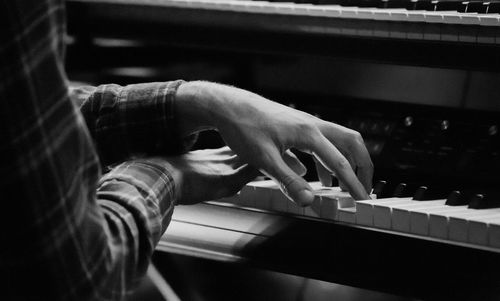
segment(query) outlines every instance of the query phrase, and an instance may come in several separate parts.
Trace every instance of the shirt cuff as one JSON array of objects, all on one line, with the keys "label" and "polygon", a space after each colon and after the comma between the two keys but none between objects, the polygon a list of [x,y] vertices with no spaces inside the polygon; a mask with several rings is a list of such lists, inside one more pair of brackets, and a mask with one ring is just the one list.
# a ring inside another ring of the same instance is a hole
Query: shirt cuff
[{"label": "shirt cuff", "polygon": [[182,80],[176,80],[178,81],[167,82],[165,86],[163,95],[164,99],[165,108],[166,116],[166,129],[174,129],[171,131],[173,134],[172,140],[177,144],[172,146],[175,152],[180,153],[184,153],[190,150],[196,142],[198,138],[198,133],[192,134],[185,137],[181,137],[178,125],[178,116],[174,113],[176,112],[175,107],[176,97],[177,91],[180,86],[186,82]]}]

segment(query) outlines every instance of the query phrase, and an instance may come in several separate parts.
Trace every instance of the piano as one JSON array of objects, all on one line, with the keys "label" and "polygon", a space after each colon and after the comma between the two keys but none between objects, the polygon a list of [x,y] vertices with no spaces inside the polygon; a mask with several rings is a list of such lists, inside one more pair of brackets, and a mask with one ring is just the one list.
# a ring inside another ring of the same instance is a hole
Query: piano
[{"label": "piano", "polygon": [[[250,183],[235,197],[189,206],[178,206],[169,228],[157,247],[157,251],[249,266],[427,300],[500,300],[500,176],[500,84],[500,1],[382,0],[255,1],[237,0],[68,0],[68,40],[67,67],[71,80],[95,83],[115,82],[120,84],[177,79],[218,81],[255,91],[267,97],[361,132],[375,165],[374,192],[377,197],[370,201],[355,202],[337,188],[324,188],[316,184],[317,200],[310,208],[299,208],[285,198],[276,186],[266,181]],[[216,147],[223,144],[217,134],[208,132],[201,135],[197,147]],[[315,183],[313,163],[309,157],[297,154],[310,170],[305,179]]]}]

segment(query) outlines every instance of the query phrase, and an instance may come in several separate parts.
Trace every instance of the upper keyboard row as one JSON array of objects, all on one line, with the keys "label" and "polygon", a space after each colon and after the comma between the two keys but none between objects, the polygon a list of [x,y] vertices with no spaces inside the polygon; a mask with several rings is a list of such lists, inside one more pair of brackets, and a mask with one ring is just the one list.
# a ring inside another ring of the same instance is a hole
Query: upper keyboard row
[{"label": "upper keyboard row", "polygon": [[[499,4],[495,2],[456,1],[402,0],[336,0],[314,1],[296,1],[301,3],[274,1],[219,0],[146,0],[139,2],[132,0],[110,0],[110,2],[117,3],[169,6],[173,7],[231,11],[253,13],[296,15],[319,17],[329,17],[355,19],[436,23],[493,26],[500,26]],[[89,0],[102,2],[104,0]]]}]

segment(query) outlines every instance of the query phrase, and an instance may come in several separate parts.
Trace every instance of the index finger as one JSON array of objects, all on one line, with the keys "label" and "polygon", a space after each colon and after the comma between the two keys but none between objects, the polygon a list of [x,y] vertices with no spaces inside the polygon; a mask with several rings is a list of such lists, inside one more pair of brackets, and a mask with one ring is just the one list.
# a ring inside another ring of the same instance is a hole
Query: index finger
[{"label": "index finger", "polygon": [[312,149],[313,155],[326,167],[335,172],[340,181],[343,181],[347,187],[350,193],[356,200],[369,199],[369,197],[364,187],[358,179],[353,170],[349,162],[342,154],[327,138],[322,135],[320,135],[314,139],[313,138]]}]

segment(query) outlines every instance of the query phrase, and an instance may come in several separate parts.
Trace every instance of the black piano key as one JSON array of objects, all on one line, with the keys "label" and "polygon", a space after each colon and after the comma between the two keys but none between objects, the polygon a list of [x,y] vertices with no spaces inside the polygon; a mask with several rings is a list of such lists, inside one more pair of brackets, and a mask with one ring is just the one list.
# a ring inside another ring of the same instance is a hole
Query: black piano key
[{"label": "black piano key", "polygon": [[318,0],[317,3],[317,5],[334,5],[349,6],[351,1],[352,0]]},{"label": "black piano key", "polygon": [[381,0],[379,6],[379,8],[402,8],[410,10],[414,10],[414,6],[416,5],[417,0]]},{"label": "black piano key", "polygon": [[413,200],[420,201],[426,200],[425,198],[426,190],[427,192],[427,187],[425,186],[420,186],[415,192],[413,198]]},{"label": "black piano key", "polygon": [[372,194],[374,194],[379,198],[383,197],[382,196],[382,194],[386,185],[386,181],[380,180],[382,181],[378,181],[374,186],[372,190]]},{"label": "black piano key", "polygon": [[392,197],[403,197],[403,196],[406,192],[406,190],[407,184],[403,183],[400,183],[394,190]]},{"label": "black piano key", "polygon": [[414,10],[419,10],[434,11],[434,8],[435,4],[431,1],[424,0],[420,0],[415,2]]},{"label": "black piano key", "polygon": [[[486,13],[491,14],[493,13],[496,14],[500,13],[500,2],[487,2],[487,4]],[[485,4],[486,6],[486,3]]]},{"label": "black piano key", "polygon": [[447,199],[445,204],[449,206],[460,206],[467,205],[468,203],[468,202],[464,196],[458,191],[452,191],[447,198]]},{"label": "black piano key", "polygon": [[380,4],[380,0],[360,0],[358,1],[356,6],[361,7],[378,7]]},{"label": "black piano key", "polygon": [[481,207],[485,206],[484,205],[483,203],[484,195],[480,194],[475,194],[471,199],[468,207],[474,209],[485,209]]},{"label": "black piano key", "polygon": [[483,1],[466,1],[465,4],[465,11],[462,12],[469,13],[486,13],[486,10],[487,6],[485,6]]},{"label": "black piano key", "polygon": [[468,207],[474,209],[481,209],[500,208],[500,193],[498,192],[490,192],[492,193],[482,194],[477,194],[471,198],[470,202]]},{"label": "black piano key", "polygon": [[444,1],[438,0],[433,2],[435,2],[435,11],[457,11],[457,12],[461,11],[465,11],[466,7],[466,3],[465,5],[463,1]]}]

